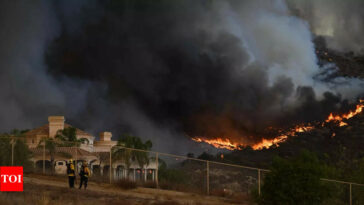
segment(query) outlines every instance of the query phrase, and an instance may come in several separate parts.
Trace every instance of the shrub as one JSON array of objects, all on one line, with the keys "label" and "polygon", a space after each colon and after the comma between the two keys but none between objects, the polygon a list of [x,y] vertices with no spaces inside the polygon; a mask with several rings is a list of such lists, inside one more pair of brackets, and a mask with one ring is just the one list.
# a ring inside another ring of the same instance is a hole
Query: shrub
[{"label": "shrub", "polygon": [[167,181],[171,183],[182,184],[184,184],[186,181],[187,177],[184,171],[176,169],[165,169],[161,168],[159,171],[159,179],[162,181]]},{"label": "shrub", "polygon": [[24,172],[28,172],[32,170],[33,168],[33,164],[30,160],[31,155],[32,155],[28,147],[22,139],[18,139],[15,144],[14,147],[14,166],[23,166]]},{"label": "shrub", "polygon": [[320,204],[329,196],[328,191],[321,181],[320,178],[325,176],[325,172],[327,171],[327,167],[320,162],[316,156],[316,155],[307,151],[303,151],[298,157],[290,160],[279,158],[275,158],[272,165],[271,170],[265,177],[261,192],[261,196],[258,200],[258,204],[277,205],[295,204],[298,205],[311,205]]},{"label": "shrub", "polygon": [[[362,158],[357,164],[353,172],[350,176],[349,180],[352,181],[362,184],[364,184],[364,158]],[[354,204],[356,203],[360,204],[364,202],[364,187],[358,186],[353,186],[353,200]]]}]

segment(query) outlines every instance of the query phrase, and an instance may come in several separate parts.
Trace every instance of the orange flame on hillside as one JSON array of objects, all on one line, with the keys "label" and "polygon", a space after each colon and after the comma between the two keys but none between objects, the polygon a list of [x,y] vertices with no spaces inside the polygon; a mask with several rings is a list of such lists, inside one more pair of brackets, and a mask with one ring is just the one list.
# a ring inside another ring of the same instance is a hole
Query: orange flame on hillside
[{"label": "orange flame on hillside", "polygon": [[232,150],[240,150],[244,147],[250,146],[255,150],[259,150],[264,148],[268,148],[273,145],[279,146],[278,144],[284,141],[289,137],[287,136],[293,136],[297,133],[305,132],[313,129],[315,127],[311,126],[305,126],[301,125],[303,126],[297,126],[283,134],[279,136],[272,139],[268,139],[262,138],[264,139],[260,142],[253,145],[250,145],[242,143],[234,142],[227,138],[223,138],[207,139],[203,137],[195,137],[191,139],[197,142],[204,142],[208,144],[212,145],[217,148]]},{"label": "orange flame on hillside", "polygon": [[231,150],[240,149],[241,144],[240,143],[236,143],[232,142],[228,139],[219,138],[215,139],[205,139],[202,137],[195,137],[191,139],[197,142],[203,142],[212,145],[217,148],[226,149]]},{"label": "orange flame on hillside", "polygon": [[285,141],[288,137],[287,135],[282,135],[275,138],[271,139],[266,139],[262,138],[264,139],[259,143],[254,145],[252,145],[252,149],[256,150],[260,150],[264,148],[268,148],[272,146],[273,145],[277,145],[278,147],[278,144]]},{"label": "orange flame on hillside", "polygon": [[[362,112],[363,112],[364,104],[358,104],[357,106],[356,104],[356,109],[354,111],[350,111],[349,113],[341,115],[335,115],[332,113],[331,112],[329,116],[326,121],[327,122],[335,121],[340,123],[339,124],[340,127],[345,126],[348,124],[342,121],[345,119],[349,119],[357,115]],[[364,100],[360,100],[360,103],[363,103],[364,101]]]},{"label": "orange flame on hillside", "polygon": [[[260,142],[254,144],[250,144],[239,142],[235,142],[225,137],[221,138],[209,139],[205,137],[198,136],[191,139],[197,142],[203,142],[211,145],[217,148],[232,150],[240,150],[245,147],[250,146],[255,150],[260,150],[264,148],[268,148],[274,145],[279,146],[279,144],[287,140],[289,136],[294,136],[298,133],[308,132],[316,127],[310,125],[310,124],[306,125],[298,125],[292,128],[287,131],[279,131],[279,136],[274,138],[270,139],[263,138]],[[364,108],[364,100],[360,100],[360,104],[356,105],[356,109],[345,114],[339,115],[334,115],[332,112],[325,121],[325,122],[321,123],[321,126],[324,126],[326,122],[334,121],[339,123],[337,124],[341,127],[348,125],[348,124],[342,120],[349,119],[363,112]]]},{"label": "orange flame on hillside", "polygon": [[260,150],[264,148],[268,148],[272,146],[273,145],[279,146],[279,143],[286,141],[288,138],[288,136],[294,136],[298,133],[306,132],[311,130],[315,127],[309,125],[305,126],[306,125],[297,125],[297,126],[293,128],[281,135],[272,139],[268,139],[262,138],[264,139],[260,142],[251,146],[255,150]]}]

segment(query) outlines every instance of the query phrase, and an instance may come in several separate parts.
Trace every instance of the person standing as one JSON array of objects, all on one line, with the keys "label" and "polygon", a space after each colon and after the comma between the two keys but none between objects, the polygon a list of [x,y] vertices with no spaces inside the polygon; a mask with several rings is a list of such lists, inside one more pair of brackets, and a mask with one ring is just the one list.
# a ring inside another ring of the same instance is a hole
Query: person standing
[{"label": "person standing", "polygon": [[90,171],[88,167],[87,162],[83,162],[82,166],[81,167],[79,175],[80,175],[80,182],[79,189],[81,189],[83,184],[84,184],[84,189],[88,188],[87,187],[88,179],[90,176]]},{"label": "person standing", "polygon": [[75,173],[75,167],[73,163],[73,161],[74,160],[70,159],[68,164],[67,165],[67,173],[68,177],[69,185],[70,188],[74,188],[75,176],[76,178]]}]

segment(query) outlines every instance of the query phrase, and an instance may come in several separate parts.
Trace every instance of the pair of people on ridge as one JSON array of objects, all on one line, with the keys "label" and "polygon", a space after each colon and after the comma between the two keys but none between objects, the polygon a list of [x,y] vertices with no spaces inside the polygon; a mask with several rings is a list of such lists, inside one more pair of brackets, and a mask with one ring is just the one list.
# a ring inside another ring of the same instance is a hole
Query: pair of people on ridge
[{"label": "pair of people on ridge", "polygon": [[[90,176],[90,171],[87,165],[87,162],[83,162],[79,172],[80,178],[80,182],[79,189],[83,188],[82,187],[83,184],[85,190],[87,187],[88,179]],[[68,164],[67,165],[67,173],[68,177],[69,185],[70,188],[74,188],[75,179],[76,179],[75,171],[75,167],[72,159],[70,159]]]}]

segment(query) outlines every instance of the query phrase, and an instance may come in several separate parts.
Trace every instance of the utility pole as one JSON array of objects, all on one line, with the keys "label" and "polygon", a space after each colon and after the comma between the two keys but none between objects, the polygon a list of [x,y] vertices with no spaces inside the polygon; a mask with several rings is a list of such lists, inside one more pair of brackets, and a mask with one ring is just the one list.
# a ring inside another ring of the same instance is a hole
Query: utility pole
[{"label": "utility pole", "polygon": [[45,174],[45,143],[46,143],[44,138],[43,145],[43,174]]},{"label": "utility pole", "polygon": [[111,150],[112,152],[112,148],[110,145],[110,150],[109,154],[110,152],[109,157],[110,157],[109,160],[109,165],[110,163],[109,170],[109,180],[111,185],[112,181],[112,157]]},{"label": "utility pole", "polygon": [[207,195],[209,195],[209,161],[206,161],[206,167],[207,165],[206,169],[207,168],[206,172],[207,170],[207,176],[206,180],[207,184]]},{"label": "utility pole", "polygon": [[12,152],[11,159],[12,163],[11,161],[12,166],[14,166],[14,140],[12,137],[11,142],[11,146]]},{"label": "utility pole", "polygon": [[350,196],[349,201],[350,199],[349,204],[352,205],[352,185],[350,182],[349,186]]},{"label": "utility pole", "polygon": [[77,175],[78,171],[78,149],[76,145],[75,149],[76,147],[75,160],[75,172]]},{"label": "utility pole", "polygon": [[158,159],[158,152],[156,152],[156,177],[155,175],[156,183],[156,188],[158,189],[159,188],[158,175],[159,164]]},{"label": "utility pole", "polygon": [[261,194],[261,171],[262,170],[258,169],[258,191],[259,197]]}]

